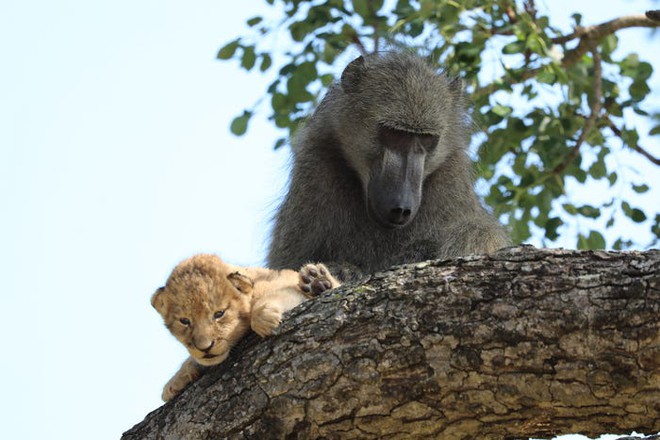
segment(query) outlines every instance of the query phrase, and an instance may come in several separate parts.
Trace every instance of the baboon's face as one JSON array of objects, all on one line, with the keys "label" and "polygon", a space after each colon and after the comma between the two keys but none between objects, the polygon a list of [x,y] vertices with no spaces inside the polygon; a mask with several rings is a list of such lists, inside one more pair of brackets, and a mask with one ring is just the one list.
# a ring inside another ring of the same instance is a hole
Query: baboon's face
[{"label": "baboon's face", "polygon": [[344,154],[362,181],[366,207],[371,218],[385,228],[403,228],[413,220],[423,202],[422,192],[424,179],[437,170],[451,151],[461,147],[462,138],[454,134],[463,127],[464,110],[460,104],[460,87],[456,86],[456,91],[445,76],[437,73],[425,63],[416,57],[403,55],[399,58],[369,59],[358,58],[347,67],[342,76],[343,99],[338,129]]}]

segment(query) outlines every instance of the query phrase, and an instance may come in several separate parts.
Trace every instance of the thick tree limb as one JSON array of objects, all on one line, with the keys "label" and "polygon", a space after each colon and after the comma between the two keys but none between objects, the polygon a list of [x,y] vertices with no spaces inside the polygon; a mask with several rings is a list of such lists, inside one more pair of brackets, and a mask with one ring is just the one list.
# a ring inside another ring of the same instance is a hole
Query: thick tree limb
[{"label": "thick tree limb", "polygon": [[549,437],[556,434],[578,432],[589,435],[632,432],[657,433],[660,426],[660,251],[624,252],[545,250],[523,247],[504,250],[492,255],[406,265],[373,275],[365,285],[345,285],[295,309],[276,336],[239,350],[233,358],[211,371],[173,401],[149,414],[145,420],[123,435],[123,439],[310,438],[433,438],[452,439]]}]

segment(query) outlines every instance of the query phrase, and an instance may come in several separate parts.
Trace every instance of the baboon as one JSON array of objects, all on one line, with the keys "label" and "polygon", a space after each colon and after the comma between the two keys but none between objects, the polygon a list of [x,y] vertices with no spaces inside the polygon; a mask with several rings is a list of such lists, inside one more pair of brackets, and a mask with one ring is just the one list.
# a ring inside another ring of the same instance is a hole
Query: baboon
[{"label": "baboon", "polygon": [[337,83],[332,86],[318,107],[293,140],[293,165],[288,192],[276,215],[267,264],[274,269],[297,268],[308,261],[324,261],[337,276],[345,281],[397,264],[477,253],[488,253],[507,245],[509,240],[502,226],[481,205],[474,191],[471,162],[466,153],[471,132],[462,82],[438,72],[420,57],[407,53],[392,52],[357,58],[346,67]]}]

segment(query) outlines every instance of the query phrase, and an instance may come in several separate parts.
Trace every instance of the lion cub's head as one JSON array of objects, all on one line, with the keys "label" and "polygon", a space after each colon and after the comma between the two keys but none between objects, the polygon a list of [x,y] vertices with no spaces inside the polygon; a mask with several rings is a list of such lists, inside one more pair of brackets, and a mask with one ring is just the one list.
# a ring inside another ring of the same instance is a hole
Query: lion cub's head
[{"label": "lion cub's head", "polygon": [[177,339],[184,344],[197,363],[208,366],[217,364],[225,360],[232,346],[248,332],[250,325],[251,300],[253,283],[251,279],[237,272],[231,272],[218,256],[201,254],[194,256],[182,262],[173,270],[164,287],[158,288],[151,298],[152,305],[162,316],[166,326]]}]

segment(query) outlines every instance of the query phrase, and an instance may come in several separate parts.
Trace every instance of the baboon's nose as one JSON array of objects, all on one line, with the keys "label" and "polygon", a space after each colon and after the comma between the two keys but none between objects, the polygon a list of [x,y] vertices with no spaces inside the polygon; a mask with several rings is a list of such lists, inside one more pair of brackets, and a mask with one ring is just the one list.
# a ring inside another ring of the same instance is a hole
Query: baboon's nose
[{"label": "baboon's nose", "polygon": [[388,219],[391,223],[401,225],[407,223],[411,217],[412,211],[410,208],[406,208],[396,207],[398,208],[391,209],[389,213]]}]

